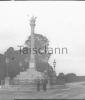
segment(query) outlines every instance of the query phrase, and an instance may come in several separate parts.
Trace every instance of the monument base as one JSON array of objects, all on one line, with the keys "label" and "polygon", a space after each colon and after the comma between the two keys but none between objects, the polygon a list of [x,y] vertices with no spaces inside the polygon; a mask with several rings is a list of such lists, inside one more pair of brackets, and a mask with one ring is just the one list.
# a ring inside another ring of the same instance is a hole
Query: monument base
[{"label": "monument base", "polygon": [[35,68],[28,68],[30,69],[26,69],[28,70],[24,72],[19,72],[21,73],[14,78],[14,83],[17,84],[21,84],[22,86],[22,84],[26,85],[31,84],[35,84],[35,81],[38,79],[42,79],[43,77],[43,73],[41,72],[37,72],[39,71],[35,70]]}]

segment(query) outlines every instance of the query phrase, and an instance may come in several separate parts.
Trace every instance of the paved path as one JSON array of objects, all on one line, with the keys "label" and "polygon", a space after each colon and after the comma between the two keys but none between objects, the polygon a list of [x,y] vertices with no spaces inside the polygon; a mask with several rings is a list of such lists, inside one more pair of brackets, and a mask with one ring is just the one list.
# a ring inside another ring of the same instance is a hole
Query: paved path
[{"label": "paved path", "polygon": [[59,85],[52,87],[54,88],[48,89],[45,93],[42,89],[40,92],[35,91],[37,90],[31,91],[19,91],[21,90],[17,91],[13,91],[13,89],[9,91],[5,90],[6,91],[1,90],[0,93],[0,100],[14,100],[14,98],[17,99],[85,99],[85,82],[79,82],[77,83],[71,83],[67,84],[64,86],[57,86]]}]

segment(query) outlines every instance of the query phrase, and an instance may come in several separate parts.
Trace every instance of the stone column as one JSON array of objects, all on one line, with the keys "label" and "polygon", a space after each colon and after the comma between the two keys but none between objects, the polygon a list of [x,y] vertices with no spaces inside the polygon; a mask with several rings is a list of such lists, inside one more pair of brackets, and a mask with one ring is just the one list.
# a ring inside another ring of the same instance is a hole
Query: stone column
[{"label": "stone column", "polygon": [[33,53],[33,48],[35,48],[34,44],[35,46],[34,41],[35,41],[34,36],[35,25],[37,24],[35,24],[36,18],[37,17],[32,17],[30,21],[31,31],[31,52],[30,59],[29,68],[34,68],[34,70],[36,65],[35,64],[35,57]]}]

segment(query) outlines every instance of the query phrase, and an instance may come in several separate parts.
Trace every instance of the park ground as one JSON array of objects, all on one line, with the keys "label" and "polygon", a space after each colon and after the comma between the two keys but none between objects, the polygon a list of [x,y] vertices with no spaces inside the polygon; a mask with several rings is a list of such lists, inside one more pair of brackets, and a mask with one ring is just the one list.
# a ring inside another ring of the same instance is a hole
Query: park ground
[{"label": "park ground", "polygon": [[21,89],[18,90],[10,88],[11,89],[3,89],[5,90],[1,89],[0,90],[0,100],[7,100],[22,99],[85,99],[85,82],[78,82],[74,83],[69,83],[64,85],[60,85],[52,86],[50,89],[49,87],[45,93],[42,89],[40,92],[35,91],[37,90],[35,88],[34,91],[29,89],[23,89],[19,90]]}]

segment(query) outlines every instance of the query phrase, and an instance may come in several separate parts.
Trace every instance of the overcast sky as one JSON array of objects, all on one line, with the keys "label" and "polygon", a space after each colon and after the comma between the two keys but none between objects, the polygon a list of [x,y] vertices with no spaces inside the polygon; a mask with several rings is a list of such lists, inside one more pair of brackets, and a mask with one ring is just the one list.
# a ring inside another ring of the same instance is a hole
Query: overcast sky
[{"label": "overcast sky", "polygon": [[31,17],[33,15],[37,17],[36,26],[35,32],[39,34],[43,34],[44,35],[49,39],[50,43],[50,47],[54,48],[58,47],[63,48],[63,47],[67,47],[68,51],[68,54],[61,55],[57,54],[55,55],[54,53],[50,60],[51,65],[52,63],[54,58],[56,58],[56,71],[57,73],[62,72],[66,73],[70,72],[74,72],[78,75],[85,75],[85,2],[75,1],[52,1],[27,1],[29,2],[17,1],[19,2],[12,1],[6,2],[6,1],[4,2],[0,2],[0,53],[3,53],[7,48],[11,46],[18,50],[17,45],[23,45],[25,41],[28,37],[30,34],[30,30],[29,21]]}]

